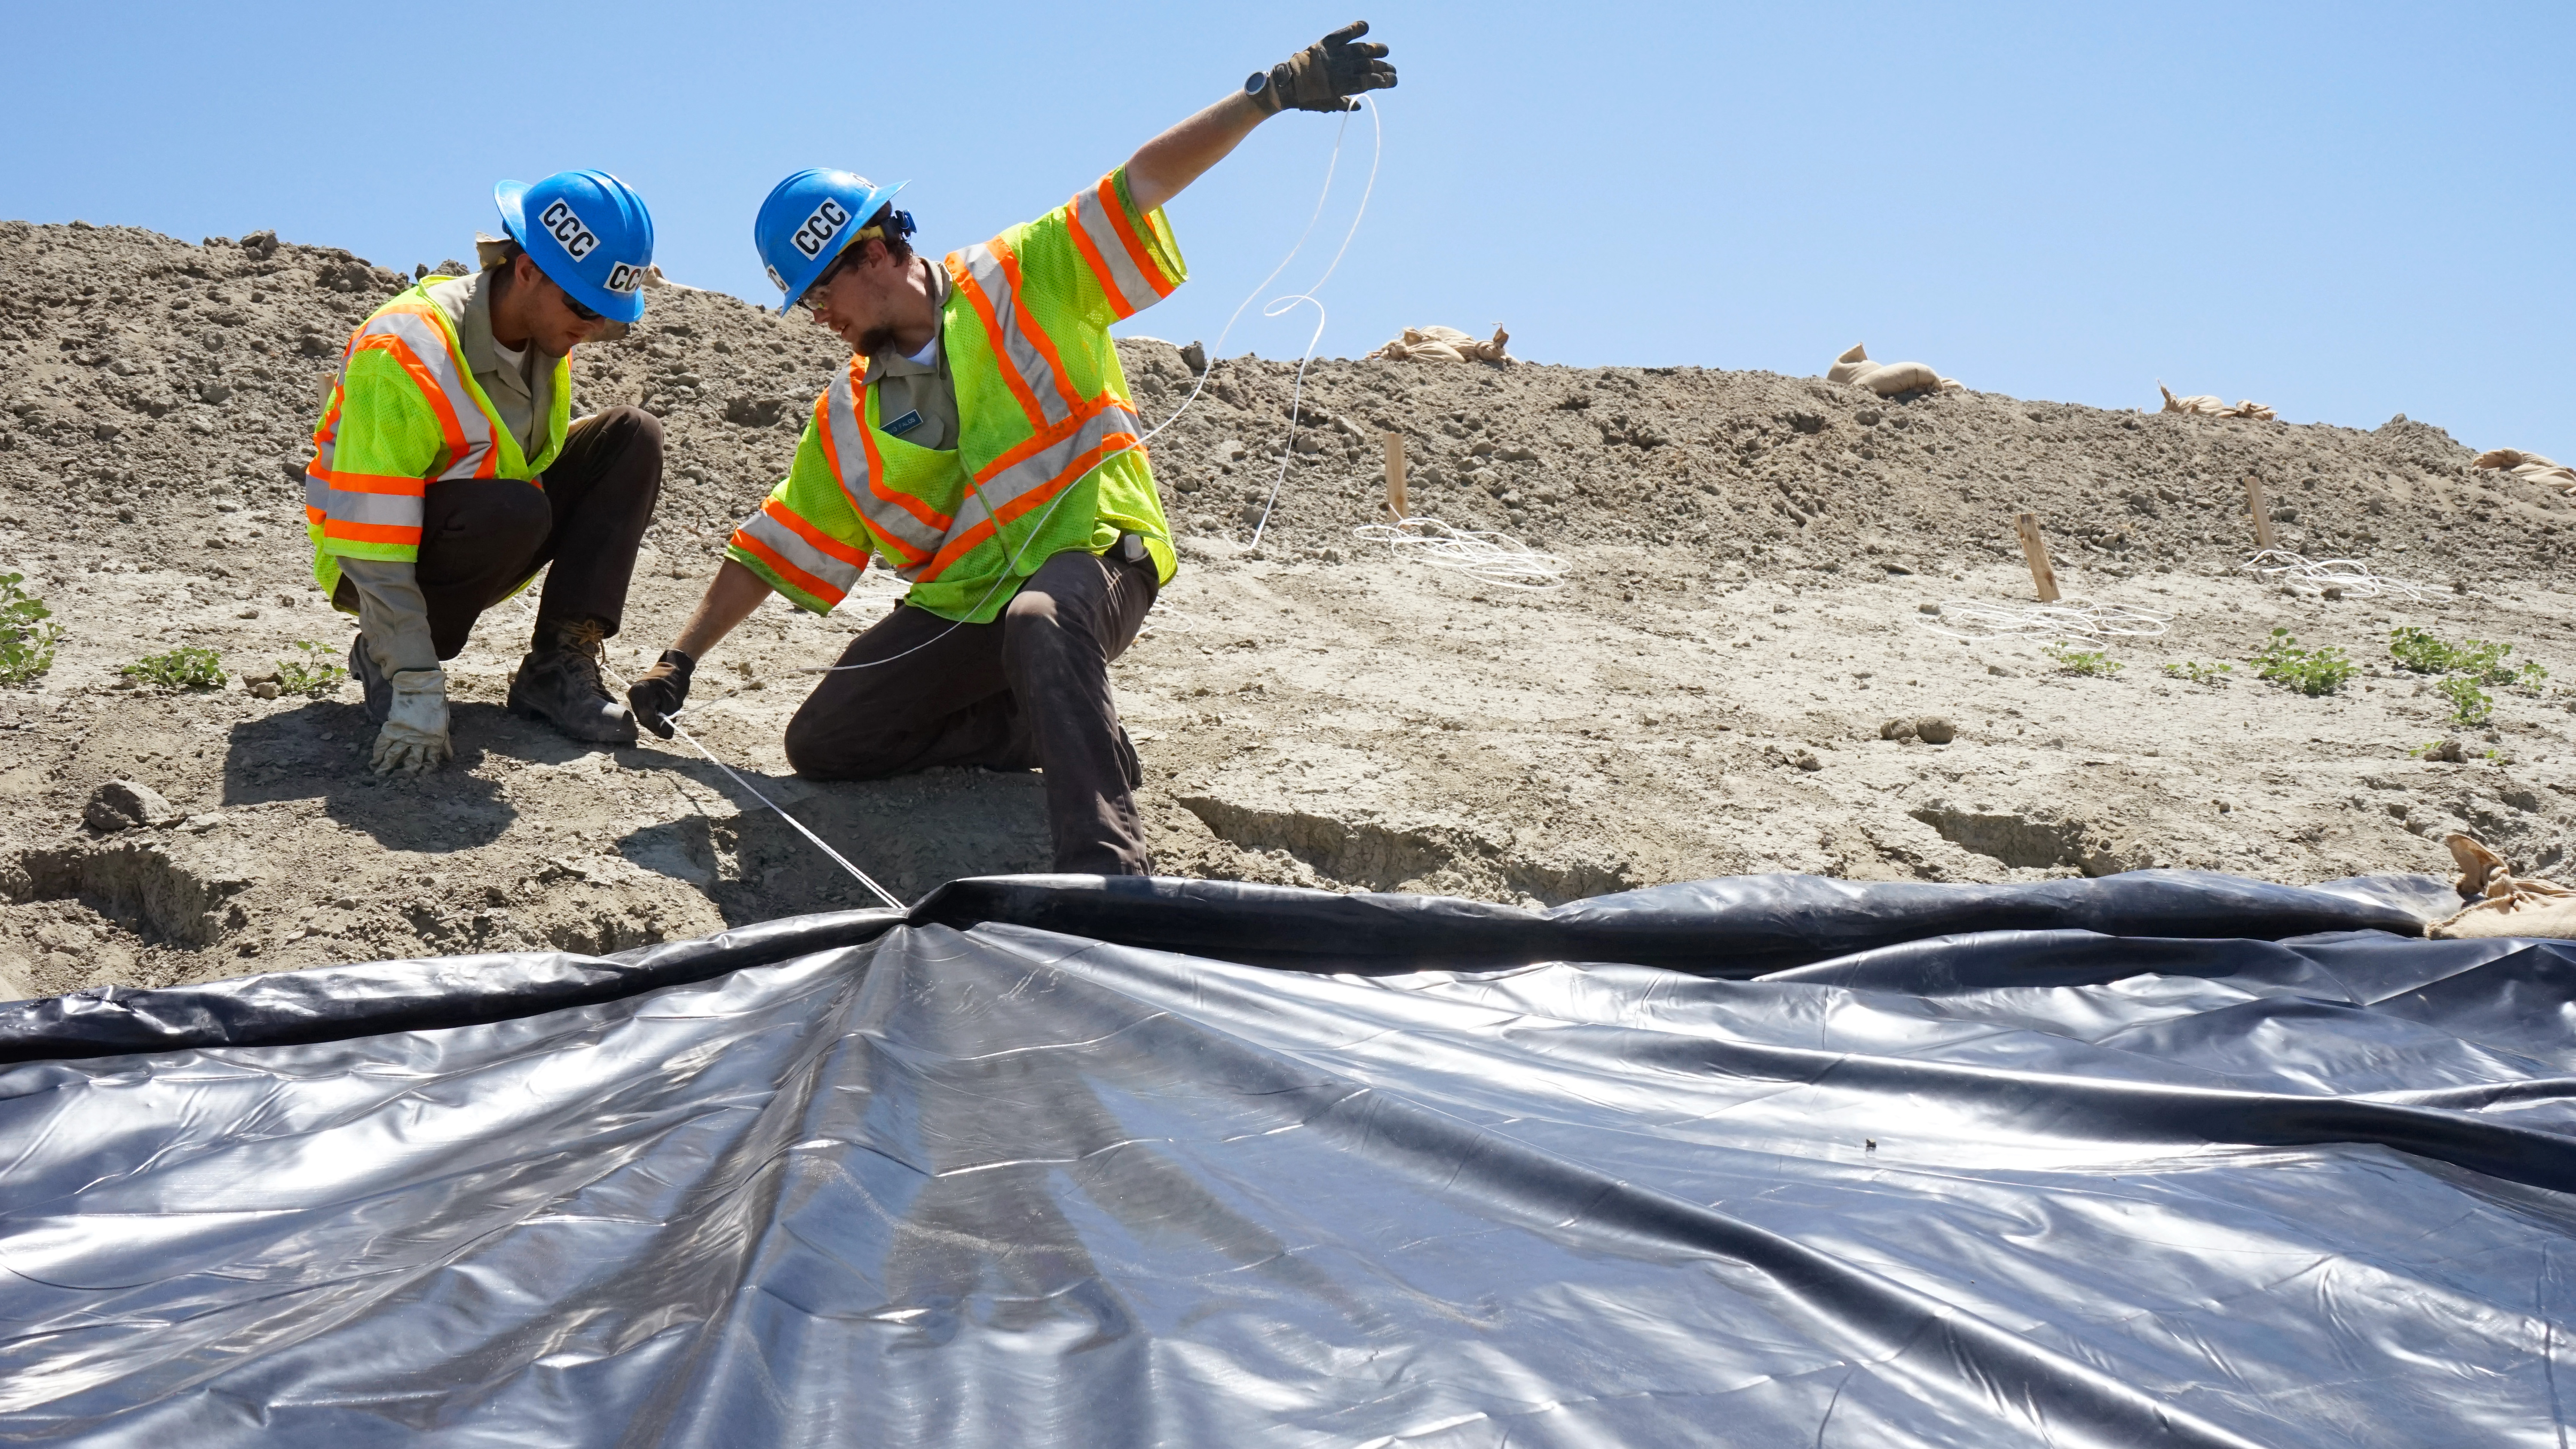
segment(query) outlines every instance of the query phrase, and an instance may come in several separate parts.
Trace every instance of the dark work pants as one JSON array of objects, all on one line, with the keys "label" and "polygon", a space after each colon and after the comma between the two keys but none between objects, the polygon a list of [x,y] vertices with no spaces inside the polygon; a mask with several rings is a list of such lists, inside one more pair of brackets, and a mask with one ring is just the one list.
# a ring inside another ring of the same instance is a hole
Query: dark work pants
[{"label": "dark work pants", "polygon": [[1054,556],[1032,575],[994,623],[961,625],[905,605],[853,640],[838,663],[882,665],[828,674],[786,728],[785,752],[797,773],[814,779],[878,779],[943,765],[1043,770],[1054,856],[1058,872],[1109,875],[1150,874],[1151,863],[1133,793],[1143,780],[1135,752],[1119,721],[1105,669],[1131,644],[1158,591],[1153,561],[1118,562],[1075,550]]},{"label": "dark work pants", "polygon": [[[518,480],[456,480],[434,483],[426,490],[423,536],[414,572],[424,597],[437,655],[444,661],[460,653],[477,618],[550,563],[538,613],[542,623],[598,622],[609,636],[618,633],[635,559],[659,498],[664,440],[658,419],[636,407],[616,407],[581,420],[542,479],[542,487]],[[354,609],[355,585],[343,579],[336,600]]]}]

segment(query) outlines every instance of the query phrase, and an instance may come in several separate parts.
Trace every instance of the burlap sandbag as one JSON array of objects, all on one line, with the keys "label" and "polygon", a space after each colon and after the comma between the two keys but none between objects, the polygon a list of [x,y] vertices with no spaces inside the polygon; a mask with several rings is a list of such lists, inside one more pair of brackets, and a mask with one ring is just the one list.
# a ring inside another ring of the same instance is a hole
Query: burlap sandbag
[{"label": "burlap sandbag", "polygon": [[2453,916],[2428,928],[2427,935],[2444,939],[2507,937],[2576,939],[2576,891],[2552,881],[2514,877],[2503,857],[2464,834],[2452,833],[2443,839],[2461,870],[2454,887],[2472,903]]},{"label": "burlap sandbag", "polygon": [[2474,460],[2476,468],[2509,470],[2516,479],[2537,484],[2561,487],[2576,495],[2576,470],[2543,456],[2514,449],[2497,449],[2482,453]]},{"label": "burlap sandbag", "polygon": [[1902,393],[1958,390],[1961,385],[1953,379],[1945,378],[1927,364],[1911,361],[1883,364],[1869,361],[1863,344],[1856,344],[1835,360],[1827,374],[1829,381],[1860,386],[1882,397],[1891,397]]},{"label": "burlap sandbag", "polygon": [[1499,324],[1490,341],[1480,341],[1457,329],[1437,325],[1419,328],[1404,328],[1399,338],[1366,355],[1369,360],[1401,360],[1412,359],[1507,362],[1512,360],[1506,352],[1508,333]]},{"label": "burlap sandbag", "polygon": [[2216,395],[2176,396],[2159,381],[2158,386],[2164,398],[2163,412],[2198,416],[2233,417],[2266,421],[2275,420],[2275,409],[2243,399],[2232,407],[2227,405]]}]

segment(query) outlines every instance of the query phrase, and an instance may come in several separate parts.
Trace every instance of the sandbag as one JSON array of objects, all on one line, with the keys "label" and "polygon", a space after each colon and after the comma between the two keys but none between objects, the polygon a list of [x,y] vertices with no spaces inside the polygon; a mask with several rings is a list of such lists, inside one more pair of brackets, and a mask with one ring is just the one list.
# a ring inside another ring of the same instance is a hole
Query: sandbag
[{"label": "sandbag", "polygon": [[2186,415],[2243,418],[2262,421],[2275,421],[2275,409],[2243,399],[2231,407],[2216,395],[2195,395],[2178,397],[2159,381],[2158,386],[2164,397],[2163,412]]},{"label": "sandbag", "polygon": [[2455,915],[2428,928],[2429,935],[2443,940],[2499,937],[2576,939],[2576,891],[2551,880],[2514,877],[2506,859],[2473,838],[2455,831],[2443,840],[2461,871],[2453,885],[2461,896],[2474,902]]},{"label": "sandbag", "polygon": [[1513,360],[1505,350],[1509,335],[1499,324],[1490,340],[1480,341],[1457,329],[1435,325],[1421,328],[1405,327],[1399,337],[1367,355],[1367,360],[1427,359],[1431,360],[1508,362]]},{"label": "sandbag", "polygon": [[1953,391],[1962,387],[1956,380],[1943,377],[1928,364],[1912,361],[1881,364],[1868,359],[1864,345],[1856,344],[1835,360],[1827,374],[1829,381],[1860,386],[1884,398],[1910,392]]},{"label": "sandbag", "polygon": [[2576,497],[2576,469],[2537,454],[2514,449],[2495,449],[2480,454],[2474,461],[2474,466],[2481,469],[2506,470],[2522,481],[2563,488]]}]

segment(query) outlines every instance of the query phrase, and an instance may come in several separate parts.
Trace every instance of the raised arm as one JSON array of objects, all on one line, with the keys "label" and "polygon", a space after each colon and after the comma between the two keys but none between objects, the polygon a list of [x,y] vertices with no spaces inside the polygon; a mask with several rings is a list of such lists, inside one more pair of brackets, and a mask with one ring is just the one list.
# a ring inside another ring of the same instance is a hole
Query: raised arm
[{"label": "raised arm", "polygon": [[1370,28],[1363,20],[1338,30],[1266,72],[1255,72],[1242,90],[1198,112],[1140,147],[1126,164],[1129,191],[1139,209],[1150,211],[1165,204],[1226,156],[1264,120],[1286,108],[1333,113],[1357,108],[1354,97],[1367,91],[1393,87],[1398,80],[1384,44],[1360,40]]}]

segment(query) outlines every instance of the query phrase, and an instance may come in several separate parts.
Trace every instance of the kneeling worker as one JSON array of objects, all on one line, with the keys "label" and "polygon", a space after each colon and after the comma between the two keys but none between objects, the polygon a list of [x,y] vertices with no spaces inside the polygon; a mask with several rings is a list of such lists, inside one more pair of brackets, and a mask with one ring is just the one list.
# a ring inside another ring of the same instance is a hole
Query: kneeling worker
[{"label": "kneeling worker", "polygon": [[896,191],[843,171],[805,170],[780,183],[758,212],[754,239],[788,310],[800,300],[855,353],[816,405],[787,476],[733,536],[726,560],[670,651],[628,693],[636,714],[660,734],[685,697],[693,664],[773,591],[818,614],[838,605],[876,552],[911,586],[901,607],[856,638],[788,726],[784,748],[797,773],[816,779],[875,779],[947,764],[1044,771],[1056,871],[1104,875],[1148,873],[1151,859],[1132,794],[1142,777],[1110,692],[1106,666],[1126,649],[1176,562],[1109,327],[1169,294],[1186,272],[1161,208],[1278,110],[1347,111],[1355,94],[1394,85],[1395,73],[1361,23],[1339,31],[1144,145],[1126,164],[1051,213],[933,263],[912,254],[910,217],[889,205]]},{"label": "kneeling worker", "polygon": [[381,729],[371,755],[377,772],[430,770],[452,755],[442,661],[458,654],[476,620],[551,564],[530,647],[511,685],[509,707],[585,742],[633,743],[633,716],[604,687],[600,641],[617,633],[635,557],[659,496],[662,432],[652,415],[623,406],[571,423],[568,355],[577,344],[616,336],[640,317],[654,234],[644,203],[622,180],[587,170],[495,188],[507,240],[485,242],[481,271],[467,278],[428,277],[378,309],[352,336],[314,438],[315,455],[306,471],[308,527],[317,581],[337,607],[361,619],[349,664]]}]

